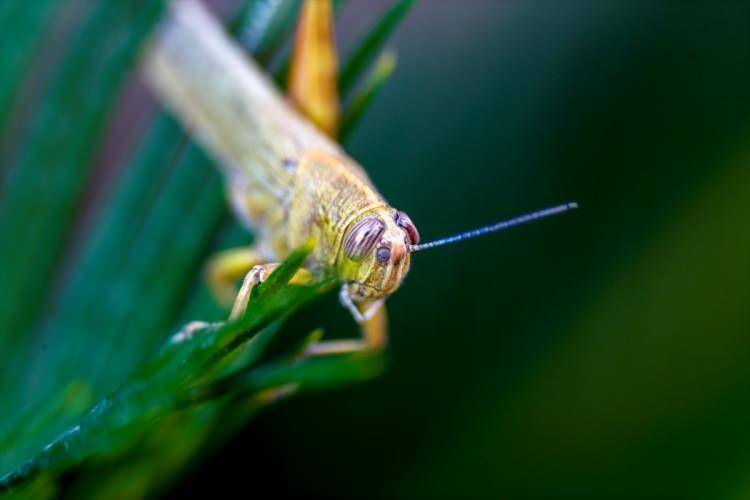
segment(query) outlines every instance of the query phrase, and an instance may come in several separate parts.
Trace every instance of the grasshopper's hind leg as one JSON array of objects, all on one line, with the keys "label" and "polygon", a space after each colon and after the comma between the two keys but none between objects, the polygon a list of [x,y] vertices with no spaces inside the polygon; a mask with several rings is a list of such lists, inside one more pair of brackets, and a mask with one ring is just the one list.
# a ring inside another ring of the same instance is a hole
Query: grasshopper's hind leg
[{"label": "grasshopper's hind leg", "polygon": [[[334,39],[332,2],[328,0],[306,0],[301,13],[294,45],[287,89],[287,93],[291,100],[300,111],[331,137],[336,138],[341,119],[338,90],[337,65],[337,57]],[[383,349],[387,342],[387,323],[385,309],[383,305],[369,304],[359,306],[348,301],[345,305],[352,313],[360,328],[361,339],[323,341],[310,345],[305,354],[318,356],[359,352],[377,352]]]}]

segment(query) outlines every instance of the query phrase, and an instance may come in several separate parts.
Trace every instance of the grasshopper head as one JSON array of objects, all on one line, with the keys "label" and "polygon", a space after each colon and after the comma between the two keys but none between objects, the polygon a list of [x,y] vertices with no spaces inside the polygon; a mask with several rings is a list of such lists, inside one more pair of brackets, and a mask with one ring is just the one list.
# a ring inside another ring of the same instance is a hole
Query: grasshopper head
[{"label": "grasshopper head", "polygon": [[371,301],[386,297],[396,291],[408,272],[410,264],[409,246],[419,243],[419,232],[406,214],[389,207],[382,207],[365,213],[350,223],[343,238],[338,263],[338,276],[348,283],[352,299],[356,302]]}]

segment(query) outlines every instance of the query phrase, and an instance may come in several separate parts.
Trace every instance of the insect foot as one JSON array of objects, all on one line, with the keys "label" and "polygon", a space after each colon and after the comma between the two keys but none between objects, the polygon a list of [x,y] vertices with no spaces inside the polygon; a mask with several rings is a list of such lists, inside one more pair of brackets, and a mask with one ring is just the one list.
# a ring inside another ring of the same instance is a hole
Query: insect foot
[{"label": "insect foot", "polygon": [[272,264],[256,265],[246,274],[241,287],[237,295],[229,317],[230,321],[239,318],[246,310],[253,290],[256,286],[265,281],[266,279],[279,265],[277,262]]},{"label": "insect foot", "polygon": [[352,300],[348,285],[344,284],[340,289],[339,298],[341,305],[347,309],[352,315],[355,320],[358,324],[363,324],[369,321],[378,311],[383,305],[384,301],[381,299],[371,303],[365,310],[364,312],[361,312],[357,306]]},{"label": "insect foot", "polygon": [[170,338],[169,342],[173,344],[179,343],[192,338],[195,333],[202,330],[206,330],[210,327],[216,326],[216,323],[209,323],[201,321],[191,321],[185,325],[176,333]]}]

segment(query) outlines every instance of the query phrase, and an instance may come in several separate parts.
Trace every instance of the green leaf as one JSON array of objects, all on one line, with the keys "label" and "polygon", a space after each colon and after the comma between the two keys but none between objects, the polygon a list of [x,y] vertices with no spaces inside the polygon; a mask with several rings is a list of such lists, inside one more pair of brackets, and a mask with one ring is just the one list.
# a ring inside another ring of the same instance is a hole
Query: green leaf
[{"label": "green leaf", "polygon": [[[134,437],[147,435],[150,423],[157,423],[176,410],[184,408],[195,390],[190,388],[194,382],[205,378],[207,373],[217,372],[213,368],[244,343],[277,320],[325,292],[325,286],[316,285],[307,287],[286,286],[249,303],[247,315],[235,322],[205,328],[180,341],[170,341],[130,377],[122,387],[95,405],[80,421],[42,448],[42,452],[11,473],[0,479],[0,492],[12,488],[33,478],[40,470],[58,470],[68,467],[100,453],[122,453],[139,441]],[[280,385],[276,379],[266,377],[254,386],[257,392]],[[213,394],[194,403],[217,398],[223,394]]]},{"label": "green leaf", "polygon": [[0,341],[5,346],[0,362],[4,369],[8,366],[8,356],[33,323],[45,300],[55,265],[59,258],[91,165],[97,142],[102,136],[108,112],[124,77],[144,39],[162,12],[163,2],[149,2],[135,13],[129,2],[104,2],[98,4],[77,33],[60,66],[53,76],[48,91],[31,123],[29,132],[20,145],[18,156],[11,165],[0,201],[0,254],[4,256],[0,263],[0,297]]},{"label": "green leaf", "polygon": [[343,66],[340,77],[340,94],[345,97],[351,92],[357,81],[364,73],[372,61],[382,49],[384,45],[414,4],[414,0],[397,0],[389,9],[384,12],[380,18],[360,41],[347,59]]},{"label": "green leaf", "polygon": [[378,58],[372,71],[363,84],[355,93],[352,98],[343,115],[340,133],[340,138],[341,142],[346,142],[354,129],[358,124],[366,111],[370,108],[372,102],[389,79],[393,72],[396,66],[396,57],[395,52],[389,51],[385,51]]},{"label": "green leaf", "polygon": [[292,278],[298,269],[303,265],[309,254],[312,250],[314,244],[311,240],[298,249],[289,256],[282,265],[277,268],[267,279],[256,288],[257,292],[255,295],[259,297],[274,293],[282,286],[286,285]]},{"label": "green leaf", "polygon": [[81,379],[96,400],[116,388],[138,363],[161,343],[166,332],[173,328],[196,279],[196,273],[226,215],[222,183],[217,171],[197,147],[189,144],[183,130],[170,118],[160,118],[146,136],[143,146],[125,168],[118,190],[111,194],[106,208],[77,260],[43,326],[7,352],[13,354],[3,368],[10,376],[0,379],[0,410],[6,417],[0,427],[0,438],[14,429],[24,444],[0,455],[0,470],[6,470],[32,454],[80,416],[80,412],[50,412],[49,425],[33,429],[24,424],[24,413],[48,413],[50,398]]},{"label": "green leaf", "polygon": [[3,63],[3,70],[0,74],[0,124],[7,127],[7,114],[11,106],[12,101],[18,91],[19,83],[23,80],[24,72],[28,69],[43,32],[54,16],[54,10],[60,4],[54,0],[37,0],[32,2],[16,1],[0,2],[0,29],[2,33],[0,40],[0,59]]},{"label": "green leaf", "polygon": [[348,354],[323,358],[313,358],[295,362],[283,361],[272,363],[258,368],[245,370],[193,388],[186,395],[186,404],[196,404],[211,399],[228,395],[240,399],[248,397],[270,387],[294,387],[295,391],[303,389],[312,390],[348,385],[372,378],[384,370],[384,360],[382,356],[362,354]]},{"label": "green leaf", "polygon": [[256,0],[247,3],[240,12],[230,24],[230,31],[240,44],[249,52],[253,54],[258,63],[265,66],[270,62],[291,31],[301,3],[297,0]]}]

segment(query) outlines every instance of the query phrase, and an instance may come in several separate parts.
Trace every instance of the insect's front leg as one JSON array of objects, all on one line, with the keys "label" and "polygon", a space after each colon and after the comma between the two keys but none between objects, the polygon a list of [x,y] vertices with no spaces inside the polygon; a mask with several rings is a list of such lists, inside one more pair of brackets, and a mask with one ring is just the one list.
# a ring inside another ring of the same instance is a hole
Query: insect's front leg
[{"label": "insect's front leg", "polygon": [[205,269],[205,279],[214,297],[221,305],[226,307],[232,304],[237,294],[235,283],[256,266],[267,263],[269,259],[259,245],[248,247],[242,247],[225,250],[217,254],[210,259]]},{"label": "insect's front leg", "polygon": [[[357,310],[357,314],[353,314],[360,328],[361,339],[323,341],[312,344],[306,348],[305,354],[312,356],[321,356],[362,352],[379,352],[387,345],[387,317],[384,303],[375,303],[362,306],[351,304]],[[229,317],[230,321],[241,316],[247,308],[254,288],[264,281],[280,264],[276,263],[255,266],[248,272],[237,295]],[[310,284],[313,280],[313,275],[307,269],[299,269],[289,283],[299,285]],[[343,289],[342,294],[346,292],[345,285]]]},{"label": "insect's front leg", "polygon": [[[225,308],[234,303],[231,319],[237,315],[233,312],[242,294],[238,294],[235,284],[237,280],[246,275],[245,282],[249,281],[246,276],[261,274],[255,268],[267,267],[261,265],[269,259],[264,258],[265,253],[259,245],[248,247],[241,247],[225,250],[211,257],[204,271],[204,278],[215,300]],[[172,342],[180,342],[193,336],[195,332],[202,330],[209,324],[203,321],[191,321],[172,337]],[[244,299],[243,312],[248,300]],[[277,266],[279,264],[269,264],[268,266]]]},{"label": "insect's front leg", "polygon": [[324,341],[313,344],[308,347],[306,353],[315,356],[333,355],[359,352],[368,353],[376,353],[383,350],[387,344],[387,315],[385,305],[382,300],[376,302],[357,304],[351,301],[346,285],[342,285],[340,297],[342,303],[352,314],[360,329],[361,339]]},{"label": "insect's front leg", "polygon": [[[254,288],[264,281],[281,263],[266,263],[268,264],[254,265],[246,275],[240,289],[235,298],[230,314],[229,319],[232,320],[239,318],[246,310]],[[307,269],[299,268],[288,284],[295,285],[302,285],[311,283],[313,279],[312,275]]]}]

